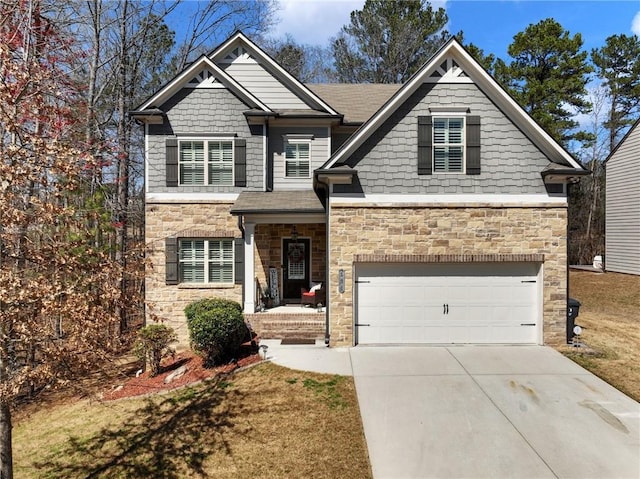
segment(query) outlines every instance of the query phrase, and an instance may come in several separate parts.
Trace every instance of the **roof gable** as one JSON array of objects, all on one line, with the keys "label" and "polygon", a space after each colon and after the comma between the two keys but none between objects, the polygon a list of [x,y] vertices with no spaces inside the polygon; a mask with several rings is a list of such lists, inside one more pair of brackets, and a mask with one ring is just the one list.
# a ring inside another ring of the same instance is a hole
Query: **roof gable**
[{"label": "roof gable", "polygon": [[137,110],[142,111],[160,107],[165,102],[183,88],[227,88],[235,94],[251,107],[266,111],[271,111],[268,107],[236,81],[210,59],[206,56],[202,56],[179,74],[140,106]]},{"label": "roof gable", "polygon": [[225,69],[228,65],[249,64],[259,64],[271,75],[310,109],[323,111],[333,115],[339,114],[321,98],[290,74],[264,51],[245,36],[242,32],[238,31],[210,53],[208,57],[214,62]]},{"label": "roof gable", "polygon": [[585,170],[573,157],[542,128],[515,101],[482,67],[464,48],[455,38],[451,38],[419,71],[415,74],[329,159],[322,168],[330,168],[348,158],[402,105],[406,102],[423,83],[475,83],[493,103],[504,112],[508,119],[525,133],[530,139],[552,162],[565,165],[580,170]]},{"label": "roof gable", "polygon": [[617,151],[631,138],[635,135],[638,135],[638,138],[640,138],[640,118],[638,118],[630,128],[624,136],[613,149],[604,162],[605,164],[611,160],[614,156]]}]

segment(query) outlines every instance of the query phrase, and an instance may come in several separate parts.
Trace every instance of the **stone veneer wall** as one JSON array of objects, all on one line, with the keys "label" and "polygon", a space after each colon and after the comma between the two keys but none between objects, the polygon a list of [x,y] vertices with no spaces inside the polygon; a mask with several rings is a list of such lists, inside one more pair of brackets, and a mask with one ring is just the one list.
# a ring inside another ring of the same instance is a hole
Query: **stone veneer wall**
[{"label": "stone veneer wall", "polygon": [[[548,344],[564,343],[566,323],[566,276],[567,272],[566,239],[567,211],[565,204],[540,207],[504,207],[486,206],[462,207],[385,207],[354,205],[332,205],[330,217],[330,270],[332,274],[329,306],[330,310],[331,346],[353,346],[353,277],[355,257],[364,255],[389,256],[389,262],[399,255],[544,255],[543,272],[543,341]],[[337,293],[337,272],[342,268],[346,273],[344,294]]]},{"label": "stone veneer wall", "polygon": [[[262,288],[266,287],[269,267],[277,267],[279,274],[279,290],[282,295],[282,238],[291,238],[292,224],[258,224],[255,229],[254,240],[256,249],[255,260],[255,274]],[[296,224],[296,228],[299,238],[311,238],[311,279],[315,281],[323,281],[326,274],[326,225],[322,223],[315,224]]]},{"label": "stone veneer wall", "polygon": [[185,306],[192,301],[208,297],[220,297],[242,302],[242,286],[233,284],[216,286],[208,286],[165,285],[165,238],[173,236],[180,237],[240,237],[241,233],[237,225],[237,219],[228,212],[234,202],[216,202],[214,203],[162,204],[152,203],[146,205],[146,223],[145,228],[147,256],[145,287],[146,318],[148,323],[152,321],[161,321],[175,329],[179,339],[179,347],[188,347],[188,333],[184,311]]}]

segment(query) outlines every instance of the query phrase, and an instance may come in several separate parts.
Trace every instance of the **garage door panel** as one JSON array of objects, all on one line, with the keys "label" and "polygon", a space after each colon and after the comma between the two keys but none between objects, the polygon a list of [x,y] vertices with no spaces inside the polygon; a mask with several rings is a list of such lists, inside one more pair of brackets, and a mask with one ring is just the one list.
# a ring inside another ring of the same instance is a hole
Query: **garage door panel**
[{"label": "garage door panel", "polygon": [[522,343],[533,344],[538,342],[540,314],[538,273],[540,265],[528,263],[511,263],[487,264],[374,264],[356,265],[356,309],[357,321],[356,334],[358,343]]}]

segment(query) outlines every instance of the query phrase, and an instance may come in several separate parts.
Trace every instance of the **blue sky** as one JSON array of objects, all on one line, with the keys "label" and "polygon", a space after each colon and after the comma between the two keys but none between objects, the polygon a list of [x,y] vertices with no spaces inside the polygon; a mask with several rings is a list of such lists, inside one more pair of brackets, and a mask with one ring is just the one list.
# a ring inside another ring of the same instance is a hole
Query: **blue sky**
[{"label": "blue sky", "polygon": [[[430,3],[435,7],[444,6],[449,18],[448,30],[454,33],[463,30],[465,43],[471,42],[488,53],[493,53],[503,59],[507,58],[506,48],[513,40],[513,36],[528,26],[551,16],[572,34],[581,32],[586,50],[602,46],[607,37],[614,34],[640,34],[640,0],[584,0],[580,1],[564,0],[451,0],[445,1],[435,0]],[[344,24],[349,23],[349,15],[352,10],[361,9],[365,0],[281,0],[280,20],[272,35],[278,37],[289,32],[298,43],[327,46],[330,38],[336,35]]]}]

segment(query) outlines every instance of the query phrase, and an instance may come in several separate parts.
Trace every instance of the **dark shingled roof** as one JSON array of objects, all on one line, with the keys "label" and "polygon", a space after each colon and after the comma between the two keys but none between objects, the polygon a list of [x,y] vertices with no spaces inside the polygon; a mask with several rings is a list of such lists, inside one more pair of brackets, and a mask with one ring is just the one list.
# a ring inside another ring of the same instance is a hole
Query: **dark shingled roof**
[{"label": "dark shingled roof", "polygon": [[344,115],[344,123],[364,123],[388,101],[399,89],[403,85],[399,84],[304,84],[338,112]]},{"label": "dark shingled roof", "polygon": [[295,191],[281,191],[263,192],[247,191],[241,192],[231,209],[231,213],[236,215],[256,213],[269,214],[304,213],[324,213],[324,208],[316,194],[313,190],[297,190]]}]

